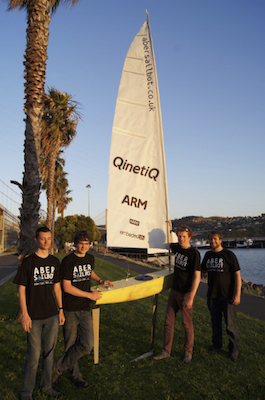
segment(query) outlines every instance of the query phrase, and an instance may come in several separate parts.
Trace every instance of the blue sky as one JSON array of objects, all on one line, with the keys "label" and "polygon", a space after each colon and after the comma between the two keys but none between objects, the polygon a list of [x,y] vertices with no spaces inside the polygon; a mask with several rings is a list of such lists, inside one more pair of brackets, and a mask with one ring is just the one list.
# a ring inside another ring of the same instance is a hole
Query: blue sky
[{"label": "blue sky", "polygon": [[[78,133],[72,144],[65,152],[65,170],[68,174],[69,187],[73,201],[68,207],[66,214],[88,214],[88,190],[85,185],[90,184],[90,209],[92,219],[102,215],[107,206],[108,166],[112,126],[118,89],[124,60],[131,42],[145,20],[145,8],[149,14],[156,59],[162,114],[167,172],[170,218],[178,218],[189,215],[212,216],[255,216],[265,212],[265,187],[264,182],[265,160],[265,108],[265,4],[263,0],[133,0],[107,0],[89,1],[81,0],[74,8],[59,7],[50,24],[46,84],[71,94],[82,106],[83,119],[78,126]],[[6,4],[0,1],[1,60],[0,65],[0,130],[1,146],[0,169],[0,191],[17,201],[16,195],[1,186],[1,180],[18,192],[17,188],[9,184],[11,179],[21,181],[23,169],[24,116],[23,111],[24,96],[23,59],[26,42],[26,13],[17,11],[6,12]],[[42,209],[46,207],[45,193],[41,197]],[[4,203],[7,197],[0,194],[0,203]]]}]

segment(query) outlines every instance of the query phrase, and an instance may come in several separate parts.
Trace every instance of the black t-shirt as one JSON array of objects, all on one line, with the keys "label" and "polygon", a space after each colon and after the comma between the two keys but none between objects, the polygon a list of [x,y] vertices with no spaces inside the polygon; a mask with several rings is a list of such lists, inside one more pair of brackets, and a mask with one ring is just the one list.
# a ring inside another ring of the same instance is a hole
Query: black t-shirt
[{"label": "black t-shirt", "polygon": [[191,290],[192,283],[195,271],[201,271],[200,260],[200,254],[196,248],[190,247],[186,249],[181,248],[181,246],[177,243],[171,243],[170,247],[172,251],[175,255],[175,263],[174,270],[173,283],[172,288],[179,292],[186,293]]},{"label": "black t-shirt", "polygon": [[230,299],[233,297],[235,288],[235,282],[234,275],[236,271],[240,270],[239,264],[237,259],[234,253],[224,248],[219,252],[210,251],[206,252],[202,262],[202,270],[208,272],[208,298],[225,299]]},{"label": "black t-shirt", "polygon": [[55,256],[50,255],[46,258],[41,258],[34,253],[23,260],[22,264],[19,268],[13,282],[16,284],[21,285],[26,287],[26,300],[28,313],[32,320],[45,319],[58,314],[58,312],[53,288],[55,283],[60,282],[60,262]]},{"label": "black t-shirt", "polygon": [[[83,257],[79,257],[72,253],[63,258],[61,270],[62,272],[62,279],[69,280],[71,281],[72,285],[86,292],[90,292],[90,278],[91,272],[94,268],[94,256],[90,254],[87,254]],[[63,305],[65,311],[73,311],[90,310],[90,299],[74,296],[68,293],[63,292]]]}]

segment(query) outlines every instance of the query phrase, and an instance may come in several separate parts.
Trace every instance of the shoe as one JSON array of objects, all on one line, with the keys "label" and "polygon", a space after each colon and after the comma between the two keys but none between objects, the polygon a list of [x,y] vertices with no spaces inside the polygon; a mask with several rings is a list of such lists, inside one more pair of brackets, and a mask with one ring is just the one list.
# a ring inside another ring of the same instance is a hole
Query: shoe
[{"label": "shoe", "polygon": [[213,346],[208,350],[209,355],[210,354],[215,354],[220,352],[221,350],[221,348],[217,348]]},{"label": "shoe", "polygon": [[88,387],[89,383],[85,380],[81,377],[83,376],[77,376],[79,377],[72,378],[73,383],[78,387],[80,388],[84,388]]},{"label": "shoe", "polygon": [[239,356],[238,350],[234,350],[230,352],[230,358],[234,363],[238,358],[238,354]]},{"label": "shoe", "polygon": [[169,355],[165,350],[163,350],[157,355],[152,357],[152,359],[156,361],[159,360],[165,359],[170,357],[170,353]]},{"label": "shoe", "polygon": [[41,391],[50,397],[59,399],[60,397],[61,399],[61,393],[56,391],[51,387],[52,388],[50,388],[46,390],[43,390]]},{"label": "shoe", "polygon": [[192,359],[192,353],[187,351],[185,351],[183,362],[184,363],[190,363]]},{"label": "shoe", "polygon": [[56,365],[57,364],[53,363],[52,372],[52,385],[54,385],[54,384],[59,377],[62,373],[57,370]]}]

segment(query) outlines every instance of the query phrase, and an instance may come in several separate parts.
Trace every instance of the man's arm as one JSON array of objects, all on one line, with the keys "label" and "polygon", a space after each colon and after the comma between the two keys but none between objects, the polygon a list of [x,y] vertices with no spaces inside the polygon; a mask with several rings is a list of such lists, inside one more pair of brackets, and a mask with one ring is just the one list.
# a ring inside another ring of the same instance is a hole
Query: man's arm
[{"label": "man's arm", "polygon": [[62,293],[61,286],[60,282],[58,282],[54,284],[54,291],[56,298],[57,303],[59,310],[59,325],[64,325],[65,319],[65,318],[62,306]]},{"label": "man's arm", "polygon": [[[114,287],[114,284],[110,281],[108,280],[104,280],[104,281],[99,278],[96,273],[92,270],[91,273],[91,278],[97,282],[100,283],[104,283],[104,285],[107,285],[111,287]],[[101,281],[103,282],[100,282]]]},{"label": "man's arm", "polygon": [[28,311],[26,301],[26,287],[22,285],[19,285],[18,292],[19,290],[19,299],[22,315],[22,321],[21,321],[23,329],[27,332],[30,333],[30,330],[32,326],[32,321],[28,313]]},{"label": "man's arm", "polygon": [[103,295],[99,292],[87,292],[80,289],[72,285],[71,280],[69,280],[63,279],[63,288],[65,292],[77,297],[80,297],[87,298],[94,301],[99,300],[102,296]]},{"label": "man's arm", "polygon": [[183,306],[188,308],[192,308],[194,300],[198,287],[200,283],[201,277],[201,271],[197,271],[197,269],[194,273],[192,285],[190,292],[189,292],[185,295],[185,299],[183,303]]},{"label": "man's arm", "polygon": [[239,270],[234,273],[235,278],[235,294],[234,298],[232,302],[232,304],[236,305],[240,304],[241,292],[242,281],[241,278],[240,270]]}]

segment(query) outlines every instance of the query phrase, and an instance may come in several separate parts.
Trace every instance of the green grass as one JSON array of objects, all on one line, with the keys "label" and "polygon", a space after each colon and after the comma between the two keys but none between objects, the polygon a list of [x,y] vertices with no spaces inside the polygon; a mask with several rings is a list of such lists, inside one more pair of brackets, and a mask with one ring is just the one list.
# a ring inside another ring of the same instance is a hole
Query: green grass
[{"label": "green grass", "polygon": [[[211,340],[211,329],[209,313],[205,301],[199,298],[195,299],[194,314],[195,341],[193,361],[187,365],[182,363],[184,336],[180,312],[177,316],[175,334],[171,358],[156,362],[149,358],[134,362],[129,361],[149,350],[152,313],[152,298],[126,303],[101,306],[100,337],[100,358],[98,366],[93,364],[93,353],[80,359],[80,369],[84,377],[90,384],[87,389],[77,389],[72,383],[66,370],[54,387],[63,394],[63,399],[72,400],[88,399],[93,400],[194,400],[201,399],[206,400],[247,399],[260,400],[265,399],[265,322],[257,320],[238,314],[238,323],[240,335],[240,357],[236,363],[231,362],[228,355],[226,335],[224,331],[225,342],[223,351],[215,355],[209,355],[208,350]],[[18,305],[16,287],[11,280],[0,287],[0,400],[17,399],[22,380],[26,347],[26,336],[20,324],[15,321]],[[168,291],[159,295],[159,299],[155,340],[155,353],[160,352],[163,342],[163,325]],[[97,259],[95,271],[100,277],[114,281],[125,277],[124,270],[110,263]],[[63,352],[62,328],[60,326],[58,342],[55,353],[56,358]],[[40,371],[38,372],[36,388],[33,394],[35,399],[47,399],[38,389]]]}]

